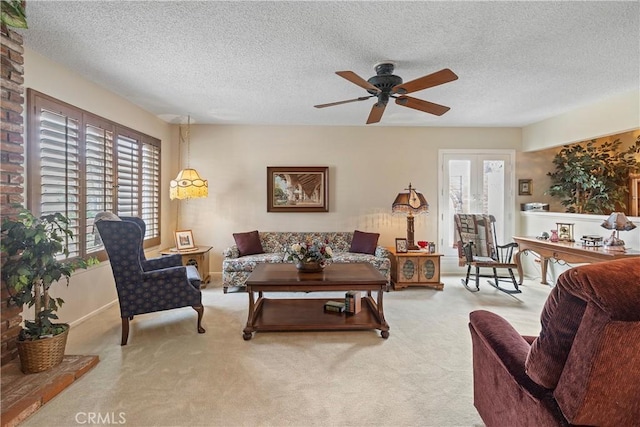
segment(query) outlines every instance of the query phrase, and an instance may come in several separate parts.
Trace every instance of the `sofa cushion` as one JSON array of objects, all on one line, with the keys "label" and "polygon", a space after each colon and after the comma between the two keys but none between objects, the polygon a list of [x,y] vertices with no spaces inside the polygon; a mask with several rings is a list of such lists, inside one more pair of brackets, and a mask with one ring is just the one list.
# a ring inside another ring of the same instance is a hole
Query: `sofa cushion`
[{"label": "sofa cushion", "polygon": [[376,249],[379,236],[379,233],[372,233],[362,232],[355,229],[349,252],[368,254],[374,255]]},{"label": "sofa cushion", "polygon": [[256,254],[260,254],[264,253],[259,237],[258,231],[256,229],[255,231],[243,233],[233,233],[234,238],[240,254],[240,256],[251,255]]},{"label": "sofa cushion", "polygon": [[284,253],[264,253],[262,254],[255,254],[233,259],[225,259],[223,263],[223,270],[228,272],[239,271],[252,272],[255,266],[259,263],[279,263],[283,262]]}]

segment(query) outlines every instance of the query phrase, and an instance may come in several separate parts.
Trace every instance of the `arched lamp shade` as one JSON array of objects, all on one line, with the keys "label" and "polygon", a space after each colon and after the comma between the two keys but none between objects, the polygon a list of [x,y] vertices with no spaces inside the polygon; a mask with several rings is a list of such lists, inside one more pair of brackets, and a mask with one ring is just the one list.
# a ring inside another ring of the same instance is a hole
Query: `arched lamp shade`
[{"label": "arched lamp shade", "polygon": [[208,181],[201,178],[195,169],[183,169],[178,174],[176,178],[170,182],[170,200],[179,199],[203,198],[208,196]]},{"label": "arched lamp shade", "polygon": [[429,209],[429,205],[425,197],[413,187],[410,182],[407,193],[399,193],[392,204],[392,213],[395,214],[400,213],[407,214],[407,239],[408,249],[418,249],[418,247],[414,241],[414,215],[425,213],[428,213]]}]

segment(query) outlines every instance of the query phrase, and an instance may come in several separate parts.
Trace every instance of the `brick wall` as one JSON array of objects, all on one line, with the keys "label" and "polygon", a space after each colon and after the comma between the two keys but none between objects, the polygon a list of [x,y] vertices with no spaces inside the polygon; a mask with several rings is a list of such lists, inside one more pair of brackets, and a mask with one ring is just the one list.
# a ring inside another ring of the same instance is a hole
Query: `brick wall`
[{"label": "brick wall", "polygon": [[[1,33],[1,106],[0,129],[1,133],[0,146],[0,208],[2,217],[10,216],[17,211],[11,205],[16,204],[24,205],[24,130],[22,113],[24,108],[23,65],[23,39],[21,35],[11,29],[2,26]],[[15,342],[20,329],[21,315],[21,309],[12,305],[8,305],[8,295],[6,287],[2,282],[1,299],[1,366],[17,357]]]}]

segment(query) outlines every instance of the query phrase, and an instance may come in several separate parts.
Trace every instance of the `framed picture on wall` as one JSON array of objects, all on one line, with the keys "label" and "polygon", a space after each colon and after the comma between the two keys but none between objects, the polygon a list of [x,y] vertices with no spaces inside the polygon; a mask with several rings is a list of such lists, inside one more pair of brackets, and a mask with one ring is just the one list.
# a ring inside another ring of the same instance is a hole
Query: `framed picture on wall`
[{"label": "framed picture on wall", "polygon": [[519,179],[518,184],[518,195],[532,195],[532,179]]},{"label": "framed picture on wall", "polygon": [[328,167],[280,167],[268,166],[267,171],[267,212],[328,212],[328,200],[329,196],[328,187]]},{"label": "framed picture on wall", "polygon": [[195,247],[192,231],[190,230],[181,230],[175,232],[176,249],[179,251],[186,250],[194,249]]},{"label": "framed picture on wall", "polygon": [[397,238],[395,239],[396,253],[407,253],[408,251],[408,246],[407,239],[405,238]]}]

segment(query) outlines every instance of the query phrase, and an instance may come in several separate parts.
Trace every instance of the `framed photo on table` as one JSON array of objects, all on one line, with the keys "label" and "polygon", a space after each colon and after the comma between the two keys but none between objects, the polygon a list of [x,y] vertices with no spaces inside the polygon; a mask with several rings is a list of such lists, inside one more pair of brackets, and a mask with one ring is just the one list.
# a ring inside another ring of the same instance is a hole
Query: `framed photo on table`
[{"label": "framed photo on table", "polygon": [[267,212],[329,212],[328,201],[329,196],[328,185],[328,167],[276,167],[268,166],[267,171]]},{"label": "framed photo on table", "polygon": [[176,249],[179,251],[184,250],[194,249],[195,245],[193,237],[192,230],[181,230],[175,232]]},{"label": "framed photo on table", "polygon": [[408,251],[408,246],[407,239],[403,238],[396,238],[395,240],[396,244],[395,242],[396,253],[407,253]]}]

